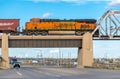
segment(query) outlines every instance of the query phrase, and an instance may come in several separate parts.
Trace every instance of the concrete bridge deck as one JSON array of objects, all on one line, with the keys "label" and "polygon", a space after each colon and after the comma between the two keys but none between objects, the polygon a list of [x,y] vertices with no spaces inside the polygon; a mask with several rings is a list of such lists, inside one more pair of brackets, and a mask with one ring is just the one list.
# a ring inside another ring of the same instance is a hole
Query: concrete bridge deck
[{"label": "concrete bridge deck", "polygon": [[[7,38],[12,39],[82,39],[82,36],[10,36]],[[1,36],[0,39],[2,38]]]}]

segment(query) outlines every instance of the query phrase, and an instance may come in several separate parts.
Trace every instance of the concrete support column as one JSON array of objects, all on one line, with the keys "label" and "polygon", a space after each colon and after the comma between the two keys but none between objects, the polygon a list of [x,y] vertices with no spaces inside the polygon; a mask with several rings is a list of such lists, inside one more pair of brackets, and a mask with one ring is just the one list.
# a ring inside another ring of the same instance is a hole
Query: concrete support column
[{"label": "concrete support column", "polygon": [[92,34],[88,32],[83,35],[82,44],[82,48],[78,48],[78,61],[77,59],[78,63],[77,68],[82,68],[86,66],[92,67],[93,63],[93,49],[92,38]]},{"label": "concrete support column", "polygon": [[2,65],[4,69],[8,69],[9,67],[9,62],[8,49],[8,35],[4,33],[2,36]]}]

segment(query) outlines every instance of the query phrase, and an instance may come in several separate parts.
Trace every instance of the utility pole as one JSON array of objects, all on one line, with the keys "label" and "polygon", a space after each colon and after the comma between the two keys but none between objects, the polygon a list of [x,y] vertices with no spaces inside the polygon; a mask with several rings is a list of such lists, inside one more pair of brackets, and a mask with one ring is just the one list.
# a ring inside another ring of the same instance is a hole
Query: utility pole
[{"label": "utility pole", "polygon": [[103,54],[105,55],[106,64],[108,60],[107,58],[107,53]]},{"label": "utility pole", "polygon": [[60,68],[61,65],[61,49],[59,47],[59,63],[58,64]]},{"label": "utility pole", "polygon": [[71,66],[71,51],[70,53],[70,61],[69,62]]},{"label": "utility pole", "polygon": [[43,65],[43,59],[42,50],[39,51],[40,56],[40,60]]},{"label": "utility pole", "polygon": [[68,51],[68,61],[67,64],[69,68],[69,60],[70,56]]},{"label": "utility pole", "polygon": [[56,60],[57,63],[58,68],[59,66],[59,53],[57,53],[57,59],[56,57],[57,62]]},{"label": "utility pole", "polygon": [[64,61],[63,55],[63,51],[62,53],[62,66]]}]

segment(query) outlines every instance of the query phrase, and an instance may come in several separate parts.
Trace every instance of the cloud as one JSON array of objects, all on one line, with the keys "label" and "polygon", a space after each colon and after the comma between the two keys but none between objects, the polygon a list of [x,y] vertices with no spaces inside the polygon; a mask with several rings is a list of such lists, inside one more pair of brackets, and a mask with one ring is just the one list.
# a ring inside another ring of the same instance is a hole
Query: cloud
[{"label": "cloud", "polygon": [[27,1],[40,2],[66,2],[73,3],[77,3],[90,2],[90,1],[94,2],[107,1],[112,1],[110,0],[27,0]]},{"label": "cloud", "polygon": [[51,16],[53,14],[49,13],[44,13],[41,18],[47,18]]},{"label": "cloud", "polygon": [[41,2],[64,2],[71,3],[80,4],[90,2],[107,2],[108,4],[108,6],[111,6],[109,7],[114,6],[120,5],[120,0],[26,0],[28,1],[32,1],[36,3]]},{"label": "cloud", "polygon": [[115,6],[120,5],[120,0],[111,0],[111,3],[110,1],[109,6]]},{"label": "cloud", "polygon": [[30,56],[26,53],[25,56],[26,57]]},{"label": "cloud", "polygon": [[32,1],[36,3],[41,2],[57,2],[61,0],[26,0],[28,1]]},{"label": "cloud", "polygon": [[58,53],[59,51],[59,49],[53,49],[55,50],[50,50],[50,53]]}]

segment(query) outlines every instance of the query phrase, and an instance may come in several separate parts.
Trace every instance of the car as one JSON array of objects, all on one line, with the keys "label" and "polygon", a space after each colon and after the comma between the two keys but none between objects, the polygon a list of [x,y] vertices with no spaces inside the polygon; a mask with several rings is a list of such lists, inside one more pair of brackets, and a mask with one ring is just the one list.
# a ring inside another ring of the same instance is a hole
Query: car
[{"label": "car", "polygon": [[14,62],[13,64],[13,68],[20,68],[20,62]]}]

